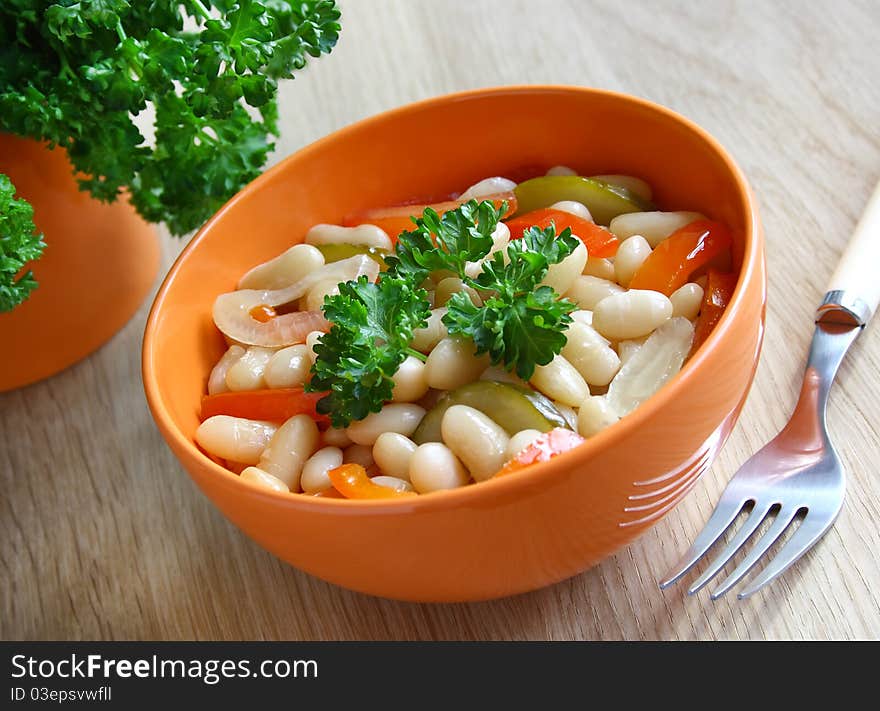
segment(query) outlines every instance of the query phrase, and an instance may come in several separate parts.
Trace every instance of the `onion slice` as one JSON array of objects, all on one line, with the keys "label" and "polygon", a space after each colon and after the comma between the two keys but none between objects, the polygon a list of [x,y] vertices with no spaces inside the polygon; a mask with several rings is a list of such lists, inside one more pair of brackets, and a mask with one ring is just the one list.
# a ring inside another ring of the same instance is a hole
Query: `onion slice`
[{"label": "onion slice", "polygon": [[341,282],[354,280],[364,274],[373,282],[379,275],[379,265],[367,255],[357,255],[349,258],[328,264],[307,275],[295,283],[282,289],[272,290],[239,290],[219,295],[213,305],[213,317],[215,325],[228,338],[240,344],[267,347],[282,347],[304,342],[308,333],[316,330],[329,331],[329,324],[319,311],[293,312],[276,316],[266,321],[260,321],[253,317],[252,310],[262,306],[273,309],[292,302],[306,294],[312,286],[323,280],[337,279]]}]

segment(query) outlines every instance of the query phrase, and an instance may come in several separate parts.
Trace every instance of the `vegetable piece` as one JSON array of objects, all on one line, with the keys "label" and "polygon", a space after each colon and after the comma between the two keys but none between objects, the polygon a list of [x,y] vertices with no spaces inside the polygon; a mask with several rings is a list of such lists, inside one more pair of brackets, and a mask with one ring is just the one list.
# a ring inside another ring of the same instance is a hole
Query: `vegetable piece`
[{"label": "vegetable piece", "polygon": [[544,433],[556,427],[566,427],[565,420],[550,400],[538,392],[511,384],[492,381],[478,381],[460,387],[443,395],[437,403],[424,417],[411,438],[417,444],[442,441],[441,426],[444,414],[452,405],[466,405],[482,412],[511,435],[530,428]]},{"label": "vegetable piece", "polygon": [[611,382],[606,397],[606,401],[612,411],[620,417],[627,415],[657,391],[680,370],[693,341],[694,328],[690,321],[682,317],[674,317],[655,330],[646,341],[626,362]]},{"label": "vegetable piece", "polygon": [[402,491],[389,487],[378,485],[369,478],[364,467],[355,463],[347,463],[328,471],[328,475],[335,489],[347,499],[377,499],[407,497],[417,495],[412,491]]},{"label": "vegetable piece", "polygon": [[409,347],[414,329],[426,326],[430,308],[426,293],[406,279],[387,274],[377,283],[371,283],[366,276],[339,286],[339,294],[326,297],[323,312],[332,325],[330,332],[321,336],[314,348],[316,359],[311,371],[314,376],[306,386],[308,392],[328,392],[317,404],[318,413],[330,415],[333,426],[341,429],[373,412],[379,412],[385,402],[392,400],[394,383],[393,376],[408,354],[423,359],[422,355]]},{"label": "vegetable piece", "polygon": [[695,333],[690,352],[692,355],[706,339],[719,321],[731,299],[737,280],[737,275],[733,273],[724,273],[710,269],[702,303],[695,327]]},{"label": "vegetable piece", "polygon": [[32,271],[20,272],[27,263],[40,257],[45,246],[41,235],[35,233],[36,229],[33,220],[33,209],[27,201],[15,198],[15,189],[10,179],[0,172],[0,312],[8,311],[25,300],[37,286]]},{"label": "vegetable piece", "polygon": [[568,200],[579,202],[586,206],[597,224],[608,225],[613,218],[621,214],[654,209],[650,202],[643,199],[623,187],[580,176],[543,176],[520,183],[514,191],[517,201],[518,209],[516,216],[551,206],[555,203]]},{"label": "vegetable piece", "polygon": [[511,239],[520,239],[528,229],[533,226],[544,229],[554,223],[557,233],[567,228],[585,244],[590,257],[610,257],[615,255],[619,244],[618,238],[607,229],[571,213],[562,210],[550,208],[543,208],[513,218],[505,221],[511,233]]},{"label": "vegetable piece", "polygon": [[530,228],[521,239],[511,241],[504,252],[499,251],[483,262],[482,270],[476,279],[464,278],[465,283],[486,294],[482,306],[476,306],[464,292],[455,293],[446,304],[447,312],[442,319],[450,335],[463,335],[472,339],[476,346],[476,354],[488,353],[493,366],[502,363],[524,380],[530,379],[537,365],[546,365],[559,353],[566,342],[564,332],[571,320],[569,313],[576,308],[575,304],[561,297],[548,285],[539,285],[551,265],[559,263],[580,245],[568,228],[557,236],[552,224],[545,229]]},{"label": "vegetable piece", "polygon": [[[101,200],[112,201],[125,189],[139,213],[151,222],[164,221],[176,235],[194,230],[245,184],[258,176],[273,146],[267,136],[277,133],[277,80],[291,77],[311,58],[330,51],[338,40],[340,12],[332,0],[209,2],[134,2],[130,0],[98,0],[66,2],[3,2],[0,8],[0,130],[65,146],[83,187]],[[155,110],[155,143],[148,142],[133,120],[149,106]],[[247,108],[256,108],[260,115],[252,117]]]},{"label": "vegetable piece", "polygon": [[555,428],[543,434],[533,441],[517,454],[496,473],[495,477],[506,475],[529,466],[535,463],[548,461],[554,457],[577,446],[586,440],[582,437],[569,429]]},{"label": "vegetable piece", "polygon": [[329,329],[329,325],[320,312],[312,311],[277,314],[278,308],[290,304],[307,293],[309,289],[320,281],[337,279],[340,283],[363,275],[365,279],[373,280],[379,275],[379,267],[368,255],[358,255],[322,267],[307,275],[297,282],[285,288],[276,290],[239,290],[220,295],[214,302],[213,317],[216,327],[229,338],[240,343],[268,347],[279,347],[302,343],[311,331]]},{"label": "vegetable piece", "polygon": [[691,274],[730,248],[732,240],[730,232],[724,224],[707,220],[698,220],[679,229],[659,243],[638,269],[630,281],[629,288],[633,289],[658,291],[668,296],[687,282]]},{"label": "vegetable piece", "polygon": [[358,255],[365,255],[369,257],[379,265],[381,271],[385,271],[386,267],[384,256],[388,253],[384,250],[376,247],[372,247],[365,245],[358,245],[343,243],[328,243],[315,246],[323,255],[326,263],[333,263]]},{"label": "vegetable piece", "polygon": [[330,421],[325,416],[317,413],[316,404],[323,395],[322,393],[307,393],[301,388],[281,388],[250,391],[225,392],[212,395],[203,396],[201,404],[201,419],[205,420],[216,415],[227,415],[235,417],[272,422],[284,422],[295,415],[304,414],[308,415],[320,423],[325,424]]},{"label": "vegetable piece", "polygon": [[[372,209],[346,216],[343,220],[343,226],[354,226],[362,224],[373,224],[384,230],[391,238],[394,243],[401,233],[412,230],[415,218],[421,217],[429,208],[441,216],[447,212],[457,209],[469,201],[456,200],[430,204],[417,204],[387,207]],[[489,201],[499,210],[505,202],[507,206],[504,215],[510,215],[518,209],[515,194],[511,191],[481,197],[480,201]]]}]

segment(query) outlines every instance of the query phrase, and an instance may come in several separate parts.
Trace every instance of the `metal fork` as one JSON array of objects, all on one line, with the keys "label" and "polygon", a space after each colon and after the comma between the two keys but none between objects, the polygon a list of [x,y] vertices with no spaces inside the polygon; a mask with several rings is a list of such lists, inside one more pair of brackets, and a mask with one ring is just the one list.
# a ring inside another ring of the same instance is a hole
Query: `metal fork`
[{"label": "metal fork", "polygon": [[744,463],[729,482],[708,522],[676,566],[659,584],[666,589],[687,573],[743,514],[745,519],[721,552],[687,590],[692,595],[709,583],[747,543],[765,520],[772,518],[766,531],[710,597],[715,600],[725,594],[745,576],[792,525],[797,527],[777,553],[737,596],[742,599],[752,595],[787,570],[829,530],[842,507],[845,491],[845,472],[826,430],[826,406],[831,385],[846,351],[871,318],[880,301],[880,280],[875,271],[880,261],[880,188],[878,184],[845,252],[816,315],[816,324],[799,399],[789,422],[776,437]]}]

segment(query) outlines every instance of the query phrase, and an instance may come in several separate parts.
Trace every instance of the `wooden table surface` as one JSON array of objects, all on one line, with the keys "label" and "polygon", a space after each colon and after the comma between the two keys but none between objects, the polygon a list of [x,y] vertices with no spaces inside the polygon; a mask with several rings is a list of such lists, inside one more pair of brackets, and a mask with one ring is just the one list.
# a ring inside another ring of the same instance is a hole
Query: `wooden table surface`
[{"label": "wooden table surface", "polygon": [[[820,2],[552,0],[343,0],[343,31],[337,49],[281,88],[282,133],[273,161],[352,121],[420,98],[480,86],[532,83],[588,85],[629,92],[664,104],[700,123],[720,140],[743,166],[760,201],[767,237],[769,289],[766,336],[758,373],[742,417],[714,467],[679,506],[640,539],[605,562],[573,579],[534,593],[480,604],[426,605],[397,603],[348,592],[299,572],[260,549],[224,519],[190,481],[159,435],[147,409],[140,378],[140,348],[149,301],[117,336],[92,357],[46,382],[0,396],[0,637],[7,639],[601,639],[605,640],[880,639],[880,437],[880,325],[869,326],[850,351],[832,393],[829,411],[830,432],[849,473],[847,499],[836,525],[820,544],[771,588],[744,602],[731,595],[712,603],[706,591],[689,598],[682,584],[661,592],[656,583],[699,530],[728,478],[742,461],[781,428],[794,402],[812,329],[812,312],[880,171],[880,55],[873,49],[880,32],[880,9],[875,0],[835,3],[831,12]],[[164,273],[184,243],[162,233]]]}]

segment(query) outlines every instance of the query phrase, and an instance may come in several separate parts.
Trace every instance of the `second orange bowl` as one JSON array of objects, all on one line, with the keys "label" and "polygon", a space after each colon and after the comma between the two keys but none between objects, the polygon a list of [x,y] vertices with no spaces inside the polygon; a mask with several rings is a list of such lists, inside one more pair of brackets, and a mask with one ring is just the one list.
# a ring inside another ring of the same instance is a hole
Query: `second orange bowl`
[{"label": "second orange bowl", "polygon": [[[734,425],[754,376],[762,338],[766,287],[761,229],[756,204],[743,174],[725,150],[701,128],[663,107],[629,96],[585,88],[524,86],[481,90],[436,98],[397,109],[349,126],[288,157],[238,194],[198,233],[173,266],[157,296],[145,332],[142,372],[148,401],[161,433],[197,485],[235,525],[266,549],[295,566],[328,581],[378,596],[417,601],[461,601],[493,598],[532,590],[578,574],[629,543],[671,510],[706,471]],[[651,183],[660,209],[695,209],[732,227],[740,276],[732,302],[710,337],[676,377],[630,415],[572,451],[518,473],[460,489],[392,501],[348,501],[269,492],[245,482],[207,457],[192,441],[207,377],[226,345],[210,319],[214,297],[232,288],[242,273],[300,241],[313,223],[338,223],[343,216],[366,208],[456,192],[486,176],[553,164],[568,164],[584,174],[619,173],[637,175]]]}]

